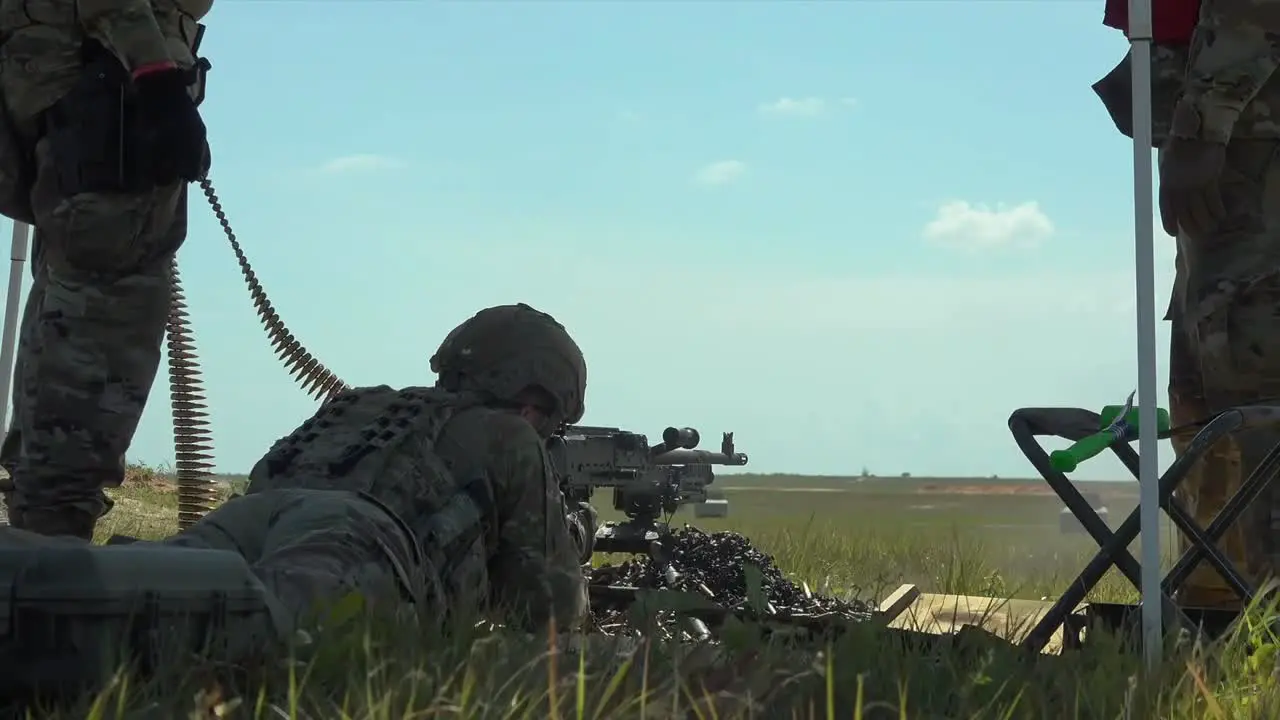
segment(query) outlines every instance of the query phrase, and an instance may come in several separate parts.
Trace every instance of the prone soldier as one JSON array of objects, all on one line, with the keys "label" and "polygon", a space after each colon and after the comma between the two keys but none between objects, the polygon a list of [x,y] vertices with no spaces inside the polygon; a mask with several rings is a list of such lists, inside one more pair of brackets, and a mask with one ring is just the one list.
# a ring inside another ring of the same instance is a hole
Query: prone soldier
[{"label": "prone soldier", "polygon": [[197,23],[209,10],[213,0],[0,0],[0,214],[35,226],[34,279],[23,316],[14,375],[14,420],[0,457],[10,477],[4,493],[12,525],[42,534],[91,538],[97,519],[109,506],[102,488],[121,484],[124,460],[155,378],[170,299],[170,264],[186,235],[187,183],[201,178],[210,167],[205,127],[197,110],[208,64],[195,58],[203,28]]},{"label": "prone soldier", "polygon": [[590,506],[567,509],[544,443],[563,424],[579,420],[584,412],[586,364],[578,345],[554,318],[522,304],[484,309],[450,333],[430,361],[439,378],[433,387],[349,389],[334,398],[290,435],[278,441],[253,468],[246,494],[229,501],[165,543],[186,547],[240,552],[295,626],[321,604],[358,592],[368,605],[385,608],[411,602],[429,617],[457,608],[492,608],[508,623],[536,632],[553,620],[558,628],[574,627],[585,616],[587,599],[582,563],[590,559],[596,520]]}]

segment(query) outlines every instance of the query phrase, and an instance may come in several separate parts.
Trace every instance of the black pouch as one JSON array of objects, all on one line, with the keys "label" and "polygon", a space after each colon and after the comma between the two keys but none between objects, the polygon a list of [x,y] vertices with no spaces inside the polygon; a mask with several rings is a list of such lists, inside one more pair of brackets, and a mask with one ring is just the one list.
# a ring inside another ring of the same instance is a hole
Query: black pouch
[{"label": "black pouch", "polygon": [[117,58],[95,43],[86,43],[84,70],[80,79],[72,89],[48,110],[45,116],[46,133],[54,159],[59,190],[65,198],[88,192],[106,193],[141,192],[148,189],[136,167],[130,151],[131,106],[129,74]]}]

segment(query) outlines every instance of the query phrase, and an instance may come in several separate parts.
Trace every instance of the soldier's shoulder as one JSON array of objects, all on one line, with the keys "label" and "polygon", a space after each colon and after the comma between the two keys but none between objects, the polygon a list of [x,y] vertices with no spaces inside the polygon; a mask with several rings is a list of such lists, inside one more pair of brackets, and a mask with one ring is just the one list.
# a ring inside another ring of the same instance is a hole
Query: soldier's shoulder
[{"label": "soldier's shoulder", "polygon": [[460,446],[475,453],[484,455],[489,463],[500,464],[543,464],[544,441],[530,424],[518,415],[505,411],[481,406],[462,409],[451,418],[445,429],[445,434]]},{"label": "soldier's shoulder", "polygon": [[454,415],[451,424],[461,429],[489,438],[495,447],[543,446],[543,441],[531,424],[518,415],[508,411],[481,406],[475,406],[462,409]]}]

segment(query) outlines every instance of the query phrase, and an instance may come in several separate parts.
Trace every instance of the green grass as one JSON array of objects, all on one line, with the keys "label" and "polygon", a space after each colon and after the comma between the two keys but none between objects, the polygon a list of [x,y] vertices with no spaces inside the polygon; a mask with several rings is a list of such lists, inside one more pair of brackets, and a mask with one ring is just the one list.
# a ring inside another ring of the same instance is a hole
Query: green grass
[{"label": "green grass", "polygon": [[[857,629],[830,646],[799,647],[764,644],[748,627],[735,628],[719,647],[647,643],[622,638],[558,636],[554,641],[497,630],[458,631],[445,640],[415,626],[372,620],[359,629],[317,641],[303,656],[256,674],[256,680],[229,679],[194,662],[148,682],[123,676],[90,704],[67,708],[63,717],[435,718],[1063,718],[1280,718],[1280,699],[1272,646],[1261,628],[1252,639],[1264,649],[1249,659],[1243,634],[1210,646],[1172,645],[1166,663],[1157,673],[1145,677],[1139,659],[1105,638],[1081,652],[1032,660],[1002,642],[962,649],[906,649],[873,626]],[[939,481],[872,481],[724,476],[719,481],[731,503],[729,518],[695,520],[686,509],[674,519],[708,529],[743,532],[791,574],[821,592],[878,598],[904,581],[935,592],[1029,598],[1056,596],[1093,552],[1087,537],[1059,532],[1058,502],[1044,496],[941,494],[924,490]],[[154,482],[117,491],[118,509],[105,519],[99,531],[156,537],[175,529],[173,493]],[[1109,577],[1095,594],[1096,598],[1131,601],[1136,595],[1122,578]],[[1137,501],[1130,488],[1116,485],[1110,498],[1113,526]],[[824,487],[828,492],[781,492],[777,487]]]}]

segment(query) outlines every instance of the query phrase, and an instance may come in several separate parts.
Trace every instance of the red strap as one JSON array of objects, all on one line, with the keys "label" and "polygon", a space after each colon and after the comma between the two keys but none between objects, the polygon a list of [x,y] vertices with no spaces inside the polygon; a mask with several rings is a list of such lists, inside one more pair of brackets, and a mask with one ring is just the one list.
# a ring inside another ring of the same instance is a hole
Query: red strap
[{"label": "red strap", "polygon": [[143,65],[135,68],[132,74],[133,79],[137,79],[145,75],[165,70],[173,69],[177,67],[176,63],[169,61],[160,61]]},{"label": "red strap", "polygon": [[[1197,25],[1200,7],[1200,0],[1152,0],[1153,24],[1153,41],[1162,44],[1188,44]],[[1106,0],[1103,21],[1105,26],[1120,30],[1128,36],[1129,28],[1128,0]]]}]

